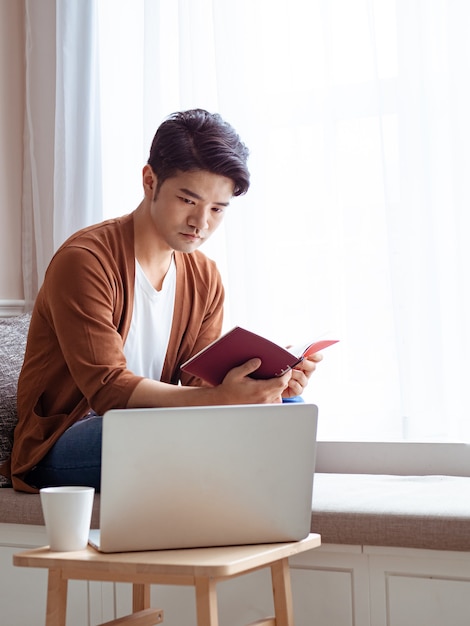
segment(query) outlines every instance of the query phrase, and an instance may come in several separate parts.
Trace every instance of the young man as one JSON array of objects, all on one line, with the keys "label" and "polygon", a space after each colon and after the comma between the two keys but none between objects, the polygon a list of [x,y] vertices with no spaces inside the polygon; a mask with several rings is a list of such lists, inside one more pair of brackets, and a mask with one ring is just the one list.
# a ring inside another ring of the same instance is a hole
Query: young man
[{"label": "young man", "polygon": [[216,115],[199,109],[172,114],[157,130],[142,177],[145,198],[132,214],[83,229],[68,239],[52,258],[34,308],[23,367],[18,384],[18,423],[15,433],[11,465],[12,485],[18,490],[35,491],[45,485],[84,484],[100,488],[102,415],[111,408],[270,403],[301,394],[320,356],[304,361],[298,369],[272,380],[254,380],[248,375],[259,367],[260,359],[253,359],[229,372],[220,386],[211,387],[179,370],[183,362],[221,335],[224,293],[216,265],[197,249],[219,226],[233,196],[245,193],[249,188],[248,151],[233,128]]}]

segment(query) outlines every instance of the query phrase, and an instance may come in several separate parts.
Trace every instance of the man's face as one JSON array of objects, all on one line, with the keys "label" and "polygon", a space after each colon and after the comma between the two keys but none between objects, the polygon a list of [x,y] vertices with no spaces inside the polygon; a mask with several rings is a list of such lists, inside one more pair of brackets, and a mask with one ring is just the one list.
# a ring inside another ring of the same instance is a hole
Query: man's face
[{"label": "man's face", "polygon": [[205,171],[182,172],[164,181],[157,192],[157,178],[149,168],[154,178],[153,194],[150,209],[152,220],[156,228],[157,237],[170,249],[185,252],[191,252],[198,248],[216,229],[220,225],[233,195],[234,185],[233,181],[229,178]]}]

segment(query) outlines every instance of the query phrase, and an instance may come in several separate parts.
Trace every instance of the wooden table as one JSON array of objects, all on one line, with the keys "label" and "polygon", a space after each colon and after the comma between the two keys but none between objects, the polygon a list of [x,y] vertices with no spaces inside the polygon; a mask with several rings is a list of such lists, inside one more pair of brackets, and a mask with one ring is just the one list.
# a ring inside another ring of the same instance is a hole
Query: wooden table
[{"label": "wooden table", "polygon": [[314,533],[298,542],[207,548],[104,554],[89,546],[85,550],[76,552],[51,552],[47,546],[26,551],[13,555],[13,565],[26,567],[45,568],[49,569],[46,617],[46,626],[66,626],[67,586],[68,580],[128,582],[133,584],[133,611],[131,615],[107,622],[100,626],[115,626],[127,624],[135,626],[151,626],[163,622],[163,610],[150,608],[150,584],[177,585],[191,585],[195,587],[198,626],[218,626],[216,583],[269,566],[271,570],[275,616],[253,622],[258,626],[293,626],[293,614],[290,575],[288,560],[290,556],[316,548],[321,544],[320,535]]}]

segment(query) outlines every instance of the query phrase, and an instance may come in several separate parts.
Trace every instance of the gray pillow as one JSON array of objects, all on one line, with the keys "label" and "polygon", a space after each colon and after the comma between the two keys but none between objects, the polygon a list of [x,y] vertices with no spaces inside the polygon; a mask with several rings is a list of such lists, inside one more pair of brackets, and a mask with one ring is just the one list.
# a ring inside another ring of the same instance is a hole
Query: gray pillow
[{"label": "gray pillow", "polygon": [[[28,330],[31,316],[27,313],[19,316],[8,318],[0,318],[0,464],[10,457],[13,439],[13,433],[17,420],[17,384],[20,371],[22,366]],[[0,487],[10,486],[8,479],[0,474]]]}]

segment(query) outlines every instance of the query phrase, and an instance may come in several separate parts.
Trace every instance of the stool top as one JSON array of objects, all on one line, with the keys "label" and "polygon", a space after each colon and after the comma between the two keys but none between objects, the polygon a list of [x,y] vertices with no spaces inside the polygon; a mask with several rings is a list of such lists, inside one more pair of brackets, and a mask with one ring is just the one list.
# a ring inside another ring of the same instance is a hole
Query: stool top
[{"label": "stool top", "polygon": [[[90,573],[94,570],[100,573],[99,578],[113,580],[113,573],[124,575],[140,574],[202,576],[220,577],[233,575],[268,565],[275,562],[321,546],[321,536],[316,533],[312,533],[300,541],[281,543],[155,551],[104,554],[89,546],[82,551],[70,552],[52,552],[47,546],[17,553],[13,557],[13,564],[17,566],[61,569],[64,573],[68,570],[74,570],[77,574],[81,571]],[[109,572],[109,578],[104,575]]]}]

